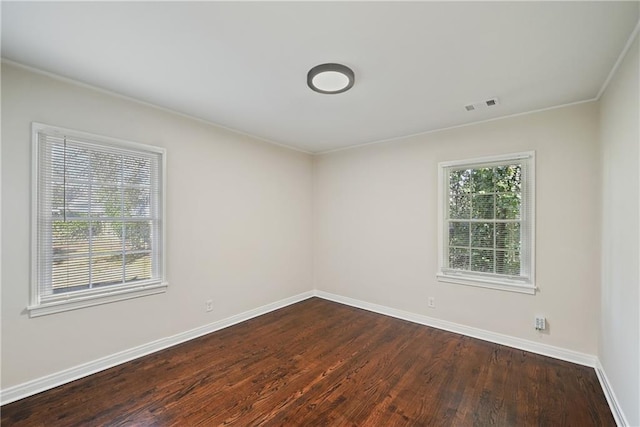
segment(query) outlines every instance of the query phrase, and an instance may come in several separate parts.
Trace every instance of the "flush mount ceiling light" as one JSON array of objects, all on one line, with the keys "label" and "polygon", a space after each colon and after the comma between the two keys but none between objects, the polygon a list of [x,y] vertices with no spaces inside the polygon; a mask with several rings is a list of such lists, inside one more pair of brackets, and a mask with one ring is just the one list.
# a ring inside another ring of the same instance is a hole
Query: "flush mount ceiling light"
[{"label": "flush mount ceiling light", "polygon": [[344,92],[350,89],[354,84],[354,73],[350,68],[344,65],[333,63],[326,63],[314,67],[308,72],[307,79],[308,86],[314,91],[325,94],[336,94]]}]

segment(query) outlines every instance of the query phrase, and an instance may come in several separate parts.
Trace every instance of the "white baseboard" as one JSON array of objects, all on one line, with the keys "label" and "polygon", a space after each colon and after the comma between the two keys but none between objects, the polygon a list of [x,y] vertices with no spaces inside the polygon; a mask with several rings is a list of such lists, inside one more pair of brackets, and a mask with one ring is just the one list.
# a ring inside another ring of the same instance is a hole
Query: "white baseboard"
[{"label": "white baseboard", "polygon": [[492,332],[430,317],[321,291],[310,291],[287,298],[169,337],[158,340],[108,356],[21,384],[0,391],[0,406],[41,392],[124,363],[250,319],[307,299],[313,296],[373,312],[416,323],[543,355],[594,368],[618,426],[628,425],[604,370],[596,356]]},{"label": "white baseboard", "polygon": [[315,295],[321,298],[400,319],[428,326],[499,344],[559,359],[586,366],[595,368],[597,363],[597,357],[592,355],[506,335],[467,326],[422,315],[367,302],[322,291],[315,291]]},{"label": "white baseboard", "polygon": [[321,298],[339,303],[412,322],[468,336],[554,358],[594,368],[604,394],[618,427],[629,426],[605,372],[599,360],[596,356],[505,335],[425,316],[351,298],[320,291],[315,291],[314,295]]},{"label": "white baseboard", "polygon": [[621,427],[630,425],[625,416],[615,394],[604,369],[599,360],[598,361],[595,370],[602,389],[613,415],[617,425]]},{"label": "white baseboard", "polygon": [[0,406],[64,384],[138,358],[173,346],[184,342],[233,325],[307,299],[314,296],[314,292],[310,291],[287,298],[235,315],[225,319],[193,329],[170,337],[164,338],[80,365],[5,389],[0,391]]}]

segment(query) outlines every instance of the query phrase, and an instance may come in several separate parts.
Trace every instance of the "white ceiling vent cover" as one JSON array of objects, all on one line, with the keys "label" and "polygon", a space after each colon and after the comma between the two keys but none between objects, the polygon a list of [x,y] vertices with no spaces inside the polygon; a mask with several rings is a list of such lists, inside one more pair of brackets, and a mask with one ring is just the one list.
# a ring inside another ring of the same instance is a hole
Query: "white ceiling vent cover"
[{"label": "white ceiling vent cover", "polygon": [[499,104],[499,101],[497,97],[494,97],[483,101],[472,103],[465,105],[464,107],[466,111],[472,111],[495,106]]}]

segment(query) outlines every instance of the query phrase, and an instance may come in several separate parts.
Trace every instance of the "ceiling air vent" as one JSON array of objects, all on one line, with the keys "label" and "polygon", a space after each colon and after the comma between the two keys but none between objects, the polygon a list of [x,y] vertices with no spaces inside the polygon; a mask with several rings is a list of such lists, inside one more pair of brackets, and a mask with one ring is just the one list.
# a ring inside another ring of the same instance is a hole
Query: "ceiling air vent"
[{"label": "ceiling air vent", "polygon": [[465,105],[464,107],[466,111],[472,111],[481,109],[494,106],[499,104],[499,101],[497,97],[493,97],[484,101],[477,102]]}]

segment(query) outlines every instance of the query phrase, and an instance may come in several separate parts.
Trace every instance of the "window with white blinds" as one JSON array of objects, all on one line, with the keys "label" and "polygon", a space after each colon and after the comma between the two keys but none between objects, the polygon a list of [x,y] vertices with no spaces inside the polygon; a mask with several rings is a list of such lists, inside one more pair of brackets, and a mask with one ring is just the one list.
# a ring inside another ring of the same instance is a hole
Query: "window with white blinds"
[{"label": "window with white blinds", "polygon": [[534,152],[529,152],[470,160],[440,163],[440,186],[442,195],[440,201],[440,270],[437,277],[443,281],[531,293],[535,293],[534,274]]},{"label": "window with white blinds", "polygon": [[32,301],[29,308],[32,316],[66,310],[164,291],[165,287],[163,262],[164,194],[164,149],[40,124],[33,124],[34,179],[33,240],[34,245]]}]

